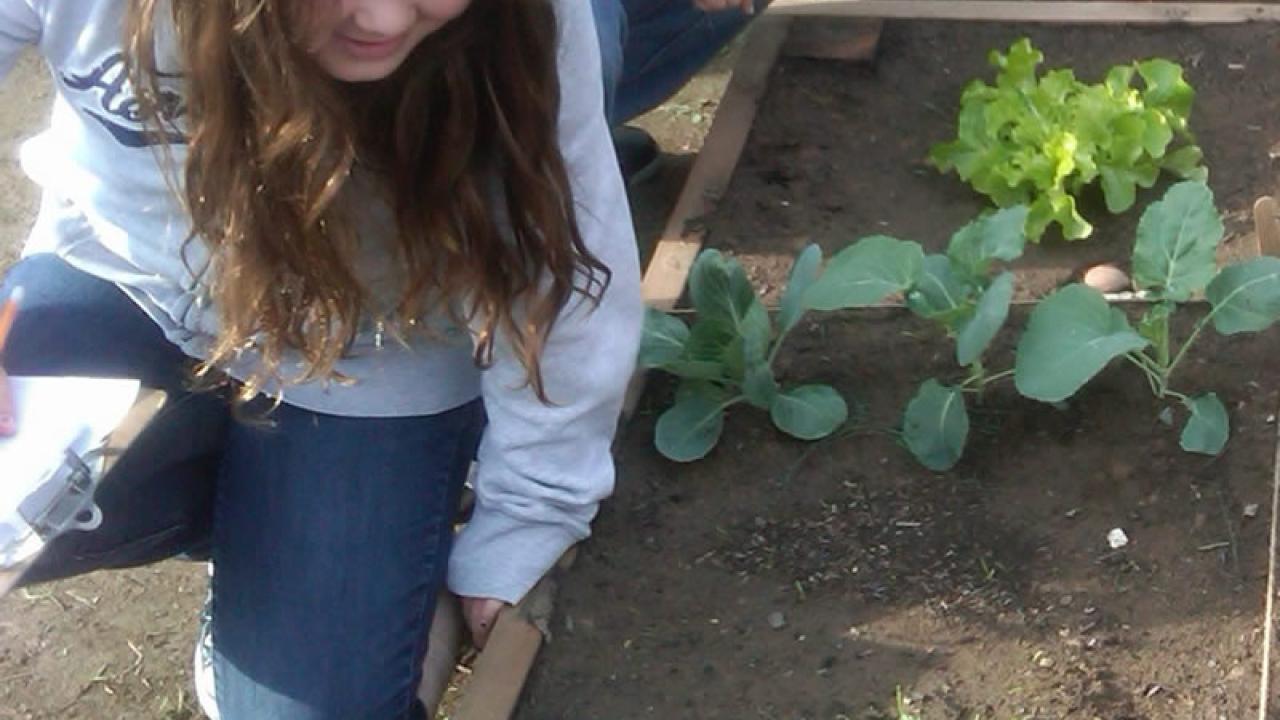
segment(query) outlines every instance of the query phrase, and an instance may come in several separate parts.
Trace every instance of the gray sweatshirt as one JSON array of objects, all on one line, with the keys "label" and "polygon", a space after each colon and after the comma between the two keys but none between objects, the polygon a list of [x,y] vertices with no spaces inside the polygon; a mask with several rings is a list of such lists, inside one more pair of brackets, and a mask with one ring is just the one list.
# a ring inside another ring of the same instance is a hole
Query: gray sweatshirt
[{"label": "gray sweatshirt", "polygon": [[[450,563],[449,586],[458,594],[517,602],[571,544],[586,537],[600,501],[611,493],[614,477],[610,446],[625,389],[633,369],[642,318],[637,255],[627,202],[604,118],[599,53],[589,0],[553,0],[559,21],[560,146],[572,182],[580,232],[588,248],[613,271],[612,285],[597,308],[577,298],[563,310],[544,351],[541,368],[551,405],[540,403],[526,383],[523,367],[500,337],[492,366],[481,373],[471,362],[471,335],[438,319],[440,333],[415,334],[405,343],[388,337],[370,320],[337,368],[352,384],[315,382],[281,388],[285,402],[324,413],[357,416],[402,416],[438,413],[482,396],[490,419],[478,457],[476,514],[457,540]],[[57,88],[50,129],[24,144],[20,155],[25,172],[43,188],[42,209],[24,252],[55,252],[81,270],[116,283],[158,323],[169,339],[195,358],[205,356],[219,323],[200,274],[210,257],[202,242],[185,243],[191,226],[146,139],[123,64],[121,46],[125,0],[0,0],[0,76],[8,73],[21,49],[34,44],[47,62]],[[373,294],[391,298],[396,270],[386,249],[393,226],[386,210],[375,205],[361,217],[361,279]],[[162,34],[158,50],[160,70],[178,70],[176,56]],[[181,77],[174,77],[165,89],[181,96]],[[173,160],[181,164],[186,153],[181,145],[173,147]],[[250,372],[252,359],[232,372]]]}]

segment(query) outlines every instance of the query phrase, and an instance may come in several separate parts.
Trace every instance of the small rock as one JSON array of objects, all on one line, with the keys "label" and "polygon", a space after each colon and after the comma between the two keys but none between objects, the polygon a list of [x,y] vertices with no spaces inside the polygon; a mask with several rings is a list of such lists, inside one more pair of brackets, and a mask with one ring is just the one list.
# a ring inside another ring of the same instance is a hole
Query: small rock
[{"label": "small rock", "polygon": [[1073,596],[1069,595],[1063,595],[1059,600],[1058,604],[1063,607],[1067,607],[1071,606],[1074,600]]},{"label": "small rock", "polygon": [[1126,547],[1129,543],[1129,538],[1123,529],[1119,528],[1115,528],[1107,533],[1107,540],[1110,547],[1114,550]]},{"label": "small rock", "polygon": [[785,616],[781,611],[774,611],[768,615],[767,621],[770,627],[775,630],[783,629],[787,624]]},{"label": "small rock", "polygon": [[1130,279],[1127,274],[1112,264],[1102,264],[1090,268],[1084,273],[1083,283],[1104,293],[1113,293],[1127,290],[1130,286]]},{"label": "small rock", "polygon": [[1259,512],[1260,508],[1259,504],[1255,503],[1245,505],[1243,512],[1244,517],[1249,518],[1256,518]]}]

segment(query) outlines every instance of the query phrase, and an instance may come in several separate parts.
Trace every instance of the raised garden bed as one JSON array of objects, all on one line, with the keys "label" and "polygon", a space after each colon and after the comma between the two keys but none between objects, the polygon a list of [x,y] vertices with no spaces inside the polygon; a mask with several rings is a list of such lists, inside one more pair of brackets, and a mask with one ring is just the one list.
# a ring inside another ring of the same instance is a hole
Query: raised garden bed
[{"label": "raised garden bed", "polygon": [[[1125,365],[1108,370],[1062,412],[1016,396],[1008,386],[993,392],[975,413],[975,433],[965,460],[948,475],[929,473],[886,433],[919,379],[951,371],[951,358],[929,327],[901,311],[890,310],[833,319],[799,333],[780,359],[788,376],[825,378],[865,406],[864,431],[809,445],[785,437],[748,412],[730,416],[723,443],[708,459],[688,466],[666,462],[651,448],[655,409],[666,406],[668,389],[656,387],[623,438],[621,483],[561,593],[557,620],[519,718],[885,718],[897,687],[918,700],[924,718],[1243,718],[1257,703],[1258,636],[1266,576],[1266,517],[1275,445],[1274,411],[1280,399],[1273,368],[1280,334],[1245,340],[1210,338],[1182,379],[1189,388],[1223,387],[1236,427],[1228,450],[1216,460],[1182,453],[1175,432],[1154,419],[1160,408]],[[1123,528],[1131,544],[1112,550],[1106,534]],[[1007,344],[993,358],[1009,361]]]},{"label": "raised garden bed", "polygon": [[[550,643],[527,691],[521,718],[898,718],[893,703],[899,687],[922,718],[1244,718],[1257,711],[1260,628],[1267,569],[1267,526],[1280,387],[1270,369],[1280,344],[1278,333],[1201,340],[1180,381],[1190,391],[1217,389],[1232,414],[1233,433],[1225,454],[1214,459],[1184,453],[1134,368],[1115,363],[1062,410],[1021,398],[1008,386],[997,386],[974,408],[969,450],[952,473],[935,474],[917,465],[889,430],[922,379],[956,375],[950,342],[902,309],[850,312],[803,324],[780,355],[781,376],[793,382],[829,382],[863,410],[857,428],[812,445],[788,439],[754,412],[731,413],[722,441],[707,459],[691,465],[668,463],[652,449],[654,418],[670,403],[671,385],[658,381],[624,434],[619,489],[563,589]],[[777,66],[737,172],[716,213],[704,219],[709,245],[738,256],[765,295],[777,298],[797,250],[817,241],[831,254],[862,235],[884,233],[921,242],[934,253],[986,204],[964,184],[923,164],[930,145],[951,138],[959,90],[972,77],[988,77],[986,53],[1027,35],[1046,53],[1048,67],[1069,66],[1090,81],[1115,64],[1158,55],[1183,63],[1198,94],[1192,120],[1228,230],[1222,260],[1250,256],[1252,201],[1275,190],[1268,149],[1280,133],[1265,69],[1280,60],[1272,25],[1202,28],[1084,28],[906,22],[886,24],[875,69],[788,59]],[[1099,197],[1084,206],[1097,227],[1095,239],[1067,244],[1049,238],[1014,264],[1020,298],[1042,296],[1100,261],[1126,263],[1140,209],[1159,196],[1161,187],[1139,195],[1137,211],[1109,218]],[[992,366],[1011,365],[1013,335],[1026,320],[1020,309],[991,352]],[[1107,534],[1122,528],[1130,544],[1114,549]],[[1174,329],[1185,337],[1191,318],[1181,318]]]}]

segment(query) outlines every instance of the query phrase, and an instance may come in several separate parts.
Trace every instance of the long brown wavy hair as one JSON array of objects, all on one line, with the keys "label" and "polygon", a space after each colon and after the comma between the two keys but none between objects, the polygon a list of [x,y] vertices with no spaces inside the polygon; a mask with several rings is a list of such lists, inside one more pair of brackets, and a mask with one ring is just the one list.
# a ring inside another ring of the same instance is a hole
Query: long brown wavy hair
[{"label": "long brown wavy hair", "polygon": [[[296,381],[335,376],[334,366],[354,338],[369,295],[353,269],[359,229],[352,220],[351,173],[356,167],[372,170],[394,212],[398,231],[394,244],[406,283],[395,314],[407,325],[423,314],[444,311],[476,328],[476,363],[489,364],[498,335],[508,336],[537,396],[547,402],[538,359],[559,313],[577,292],[596,303],[611,279],[609,270],[587,250],[578,232],[569,180],[556,138],[559,92],[556,65],[557,22],[549,0],[473,0],[462,15],[425,38],[393,76],[373,84],[344,84],[330,79],[306,51],[307,0],[129,0],[125,46],[143,117],[158,139],[184,135],[189,149],[184,168],[174,174],[193,222],[192,241],[206,242],[214,257],[206,280],[220,313],[220,333],[206,367],[224,366],[249,346],[259,351],[265,375],[247,383],[245,395],[253,395],[268,375],[279,381],[279,365],[286,348],[300,351],[306,370]],[[183,76],[186,110],[166,104],[156,57],[162,12],[171,14]]]}]

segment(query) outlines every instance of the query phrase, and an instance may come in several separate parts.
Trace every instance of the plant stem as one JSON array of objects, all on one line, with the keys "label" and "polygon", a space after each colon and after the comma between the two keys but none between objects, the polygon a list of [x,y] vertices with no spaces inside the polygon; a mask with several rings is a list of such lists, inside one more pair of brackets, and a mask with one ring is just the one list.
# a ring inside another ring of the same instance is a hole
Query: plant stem
[{"label": "plant stem", "polygon": [[1016,369],[1008,369],[1008,370],[997,373],[986,378],[982,384],[984,386],[1015,375]]},{"label": "plant stem", "polygon": [[773,346],[768,354],[766,362],[768,366],[772,368],[775,359],[782,346],[784,341],[792,329],[799,323],[803,316],[802,314],[793,324],[791,327],[783,329],[775,340]]},{"label": "plant stem", "polygon": [[1188,350],[1195,342],[1201,333],[1218,311],[1218,307],[1216,306],[1199,321],[1191,334],[1181,347],[1178,353],[1168,365],[1165,371],[1166,377],[1170,377],[1175,369],[1179,364]]},{"label": "plant stem", "polygon": [[1165,390],[1165,395],[1172,397],[1184,403],[1185,404],[1189,403],[1189,398],[1185,395],[1167,388]]},{"label": "plant stem", "polygon": [[1148,382],[1151,392],[1157,397],[1163,397],[1162,386],[1163,379],[1158,369],[1153,367],[1154,363],[1151,359],[1141,352],[1127,353],[1124,357],[1142,370]]}]

